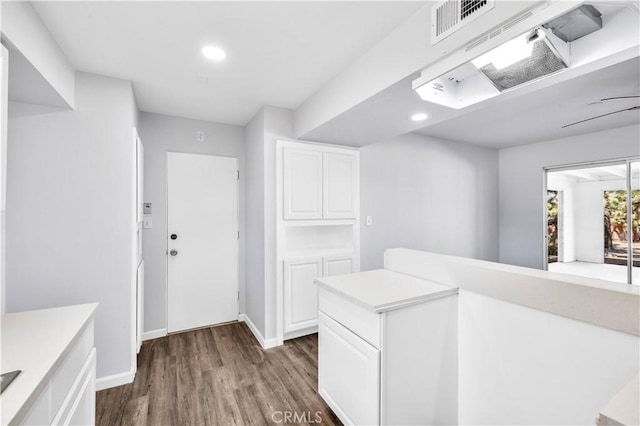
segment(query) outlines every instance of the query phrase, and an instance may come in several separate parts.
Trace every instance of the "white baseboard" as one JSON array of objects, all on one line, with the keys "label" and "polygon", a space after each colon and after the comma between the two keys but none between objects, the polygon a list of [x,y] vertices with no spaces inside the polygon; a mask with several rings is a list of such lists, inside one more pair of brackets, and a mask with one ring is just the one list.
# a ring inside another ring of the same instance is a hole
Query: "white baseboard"
[{"label": "white baseboard", "polygon": [[285,334],[284,339],[285,340],[293,339],[316,333],[318,332],[318,326],[312,326],[304,329],[291,332]]},{"label": "white baseboard", "polygon": [[245,322],[260,344],[263,349],[268,349],[277,346],[277,339],[275,338],[265,339],[251,320],[246,314],[239,314],[238,319],[240,321]]},{"label": "white baseboard", "polygon": [[168,329],[164,328],[163,329],[153,330],[144,332],[142,340],[145,341],[154,339],[166,336],[167,334],[167,330]]},{"label": "white baseboard", "polygon": [[134,381],[135,376],[135,372],[131,371],[127,372],[109,376],[97,378],[96,381],[96,391],[98,391],[131,383]]}]

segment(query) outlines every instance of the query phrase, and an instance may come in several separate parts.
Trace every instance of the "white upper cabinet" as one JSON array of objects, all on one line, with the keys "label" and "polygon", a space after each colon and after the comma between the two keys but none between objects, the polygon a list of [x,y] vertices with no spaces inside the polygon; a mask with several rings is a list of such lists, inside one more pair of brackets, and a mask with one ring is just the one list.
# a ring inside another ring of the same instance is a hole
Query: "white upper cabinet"
[{"label": "white upper cabinet", "polygon": [[345,154],[323,153],[323,218],[328,219],[355,218],[355,207],[357,191],[356,185],[358,176],[356,157],[351,154]]},{"label": "white upper cabinet", "polygon": [[292,219],[322,219],[322,180],[323,159],[322,152],[316,151],[285,148],[284,153],[283,175],[284,185],[284,208],[283,212],[285,220]]},{"label": "white upper cabinet", "polygon": [[283,194],[284,200],[283,218],[287,220],[298,219],[350,219],[355,218],[358,189],[358,165],[355,153],[333,153],[323,152],[322,148],[312,149],[284,148],[283,172],[284,188]]}]

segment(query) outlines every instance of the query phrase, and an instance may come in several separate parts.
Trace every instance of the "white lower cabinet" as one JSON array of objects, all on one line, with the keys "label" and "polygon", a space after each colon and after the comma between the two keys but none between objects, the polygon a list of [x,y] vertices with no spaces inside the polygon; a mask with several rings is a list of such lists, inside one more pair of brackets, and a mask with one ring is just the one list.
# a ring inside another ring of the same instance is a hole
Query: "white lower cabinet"
[{"label": "white lower cabinet", "polygon": [[315,278],[322,275],[322,257],[315,257],[285,261],[284,264],[285,268],[284,279],[284,322],[285,332],[291,332],[315,326],[317,323],[317,289],[314,283]]},{"label": "white lower cabinet", "polygon": [[354,256],[350,255],[336,255],[332,256],[324,256],[323,261],[323,277],[347,274],[352,273],[357,271],[355,264],[355,260]]},{"label": "white lower cabinet", "polygon": [[320,277],[346,274],[356,272],[356,262],[353,254],[346,254],[342,255],[318,256],[284,260],[284,331],[288,338],[316,332],[318,305],[318,290],[313,280]]},{"label": "white lower cabinet", "polygon": [[36,400],[19,424],[30,425],[91,425],[95,423],[95,404],[96,350],[94,346],[94,326],[92,320],[86,326],[61,363],[55,370]]},{"label": "white lower cabinet", "polygon": [[366,425],[379,424],[379,413],[380,351],[337,322],[321,312],[318,319],[319,341],[319,370],[323,372],[319,377],[318,389],[320,394],[343,422],[347,424]]},{"label": "white lower cabinet", "polygon": [[457,423],[457,296],[452,295],[418,303],[411,303],[380,312],[374,312],[332,291],[319,287],[318,364],[318,392],[343,423],[359,425],[449,425]]}]

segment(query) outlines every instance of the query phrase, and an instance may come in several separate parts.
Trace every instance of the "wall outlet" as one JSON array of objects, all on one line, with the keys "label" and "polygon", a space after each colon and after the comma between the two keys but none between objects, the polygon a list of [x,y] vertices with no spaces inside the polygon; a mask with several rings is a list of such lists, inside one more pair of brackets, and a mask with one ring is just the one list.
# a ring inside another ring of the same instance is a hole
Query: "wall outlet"
[{"label": "wall outlet", "polygon": [[197,134],[197,141],[199,141],[201,142],[205,140],[205,135],[204,131],[198,131]]},{"label": "wall outlet", "polygon": [[152,212],[152,203],[150,202],[146,202],[144,203],[143,204],[143,214],[151,214]]}]

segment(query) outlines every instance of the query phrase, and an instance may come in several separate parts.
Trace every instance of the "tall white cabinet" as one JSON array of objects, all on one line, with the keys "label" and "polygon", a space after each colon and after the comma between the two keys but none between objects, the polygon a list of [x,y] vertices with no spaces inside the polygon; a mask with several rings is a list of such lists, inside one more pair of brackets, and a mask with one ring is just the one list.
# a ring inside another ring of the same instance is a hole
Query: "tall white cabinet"
[{"label": "tall white cabinet", "polygon": [[313,280],[319,277],[345,274],[359,271],[359,152],[355,149],[332,145],[287,141],[278,141],[276,146],[277,204],[277,305],[278,317],[277,332],[278,342],[316,332],[318,323],[318,292]]}]

